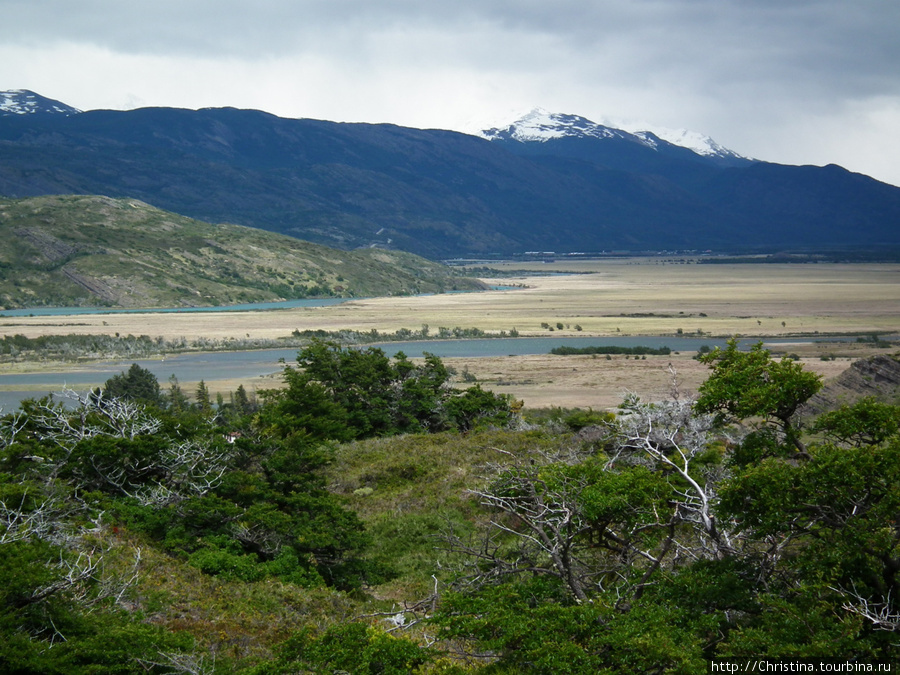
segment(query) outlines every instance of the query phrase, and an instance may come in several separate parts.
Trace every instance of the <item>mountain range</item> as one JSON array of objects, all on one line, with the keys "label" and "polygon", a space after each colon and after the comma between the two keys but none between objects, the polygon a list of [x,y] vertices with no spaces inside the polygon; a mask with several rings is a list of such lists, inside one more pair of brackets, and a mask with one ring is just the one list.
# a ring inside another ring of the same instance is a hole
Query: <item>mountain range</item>
[{"label": "mountain range", "polygon": [[692,250],[738,251],[900,249],[900,189],[836,166],[789,166],[745,158],[701,137],[682,136],[681,146],[650,131],[626,132],[576,116],[535,111],[508,126],[473,135],[384,124],[351,124],[308,119],[285,119],[257,110],[148,108],[126,111],[81,111],[21,89],[0,94],[0,195],[12,198],[54,194],[95,194],[141,200],[157,207],[212,223],[225,222],[255,227],[338,248],[380,247],[404,250],[433,258],[503,256],[529,251],[570,252]]}]

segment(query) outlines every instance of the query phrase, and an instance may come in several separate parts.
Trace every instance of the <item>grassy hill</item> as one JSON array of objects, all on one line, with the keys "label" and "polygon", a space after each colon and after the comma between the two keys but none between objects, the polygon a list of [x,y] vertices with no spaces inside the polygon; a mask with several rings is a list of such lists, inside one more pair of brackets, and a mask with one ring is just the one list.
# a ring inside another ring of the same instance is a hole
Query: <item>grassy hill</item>
[{"label": "grassy hill", "polygon": [[0,235],[5,243],[0,252],[0,305],[6,308],[49,306],[164,307],[211,306],[312,297],[354,297],[409,294],[480,288],[479,282],[457,276],[450,268],[407,253],[377,249],[340,251],[256,229],[226,224],[214,225],[166,212],[132,199],[115,199],[99,196],[50,196],[15,200],[0,199]]}]

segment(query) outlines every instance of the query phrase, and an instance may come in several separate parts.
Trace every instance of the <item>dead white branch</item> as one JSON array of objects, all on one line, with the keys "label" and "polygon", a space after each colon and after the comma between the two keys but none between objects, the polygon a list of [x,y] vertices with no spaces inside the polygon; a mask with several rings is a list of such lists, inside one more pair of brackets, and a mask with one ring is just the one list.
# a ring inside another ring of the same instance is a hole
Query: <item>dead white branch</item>
[{"label": "dead white branch", "polygon": [[712,547],[712,554],[717,555],[732,547],[730,533],[720,528],[712,511],[716,500],[716,485],[722,477],[720,469],[697,468],[693,463],[708,451],[711,444],[715,441],[713,415],[695,415],[690,401],[677,400],[651,404],[632,399],[626,403],[626,413],[621,417],[618,432],[618,450],[607,463],[610,468],[618,463],[642,464],[656,470],[662,470],[678,477],[682,486],[674,489],[681,519],[698,525],[705,539]]},{"label": "dead white branch", "polygon": [[156,661],[141,659],[137,659],[138,663],[150,669],[159,667],[171,669],[167,672],[171,674],[196,675],[211,675],[215,669],[215,658],[208,662],[205,656],[192,653],[159,652]]},{"label": "dead white branch", "polygon": [[48,498],[35,507],[30,509],[26,508],[27,490],[23,494],[18,505],[10,506],[4,501],[0,499],[0,544],[6,544],[18,541],[33,539],[50,540],[53,532],[59,528],[60,509],[56,499]]},{"label": "dead white branch", "polygon": [[889,592],[884,601],[874,601],[861,595],[856,590],[852,592],[831,588],[849,599],[841,605],[843,609],[859,616],[874,625],[874,629],[894,632],[900,630],[900,612],[894,606]]}]

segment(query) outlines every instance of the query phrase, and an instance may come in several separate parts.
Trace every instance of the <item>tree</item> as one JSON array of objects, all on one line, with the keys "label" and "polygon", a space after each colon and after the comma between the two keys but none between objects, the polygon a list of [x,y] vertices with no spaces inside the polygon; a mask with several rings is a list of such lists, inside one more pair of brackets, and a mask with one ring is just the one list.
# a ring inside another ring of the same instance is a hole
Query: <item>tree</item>
[{"label": "tree", "polygon": [[241,383],[232,395],[232,404],[234,412],[239,416],[247,415],[255,410],[255,404],[251,400],[244,387]]},{"label": "tree", "polygon": [[168,409],[177,414],[183,413],[190,407],[188,399],[180,385],[176,376],[174,374],[169,377],[169,390],[165,396]]},{"label": "tree", "polygon": [[423,365],[417,366],[409,361],[401,351],[396,357],[393,367],[396,375],[393,386],[395,403],[392,407],[395,427],[400,432],[432,432],[446,430],[450,425],[446,402],[453,393],[449,386],[450,372],[440,359],[432,354],[426,353]]},{"label": "tree", "polygon": [[282,374],[287,387],[277,390],[268,390],[263,392],[264,404],[259,418],[269,432],[283,438],[293,434],[303,434],[320,441],[331,439],[339,441],[352,439],[355,431],[350,427],[347,412],[322,384],[312,381],[306,373],[286,365]]},{"label": "tree", "polygon": [[162,395],[158,380],[150,371],[136,364],[132,364],[128,371],[114,376],[105,382],[103,389],[106,395],[111,398],[126,399],[147,405],[160,406],[162,402]]},{"label": "tree", "polygon": [[833,443],[858,447],[869,445],[879,445],[893,436],[900,434],[900,407],[882,403],[871,397],[866,397],[852,404],[820,415],[815,421],[810,430],[814,433],[821,433]]},{"label": "tree", "polygon": [[516,410],[511,399],[508,395],[499,395],[483,389],[477,384],[453,395],[446,402],[447,411],[455,427],[462,431],[469,431],[481,426],[492,426],[503,427],[508,425],[513,420]]},{"label": "tree", "polygon": [[479,424],[505,425],[514,417],[509,398],[484,391],[478,386],[459,392],[449,386],[450,372],[438,357],[427,353],[421,366],[413,363],[401,352],[392,361],[378,348],[361,349],[343,348],[336,343],[316,340],[297,354],[298,368],[289,366],[284,369],[285,389],[265,392],[270,409],[262,415],[284,431],[305,429],[316,437],[345,440],[402,433],[431,432],[454,428],[468,430]]},{"label": "tree", "polygon": [[[450,536],[451,549],[465,554],[473,561],[472,572],[466,578],[465,585],[474,589],[536,575],[556,578],[575,602],[589,602],[608,584],[618,585],[621,595],[629,585],[632,591],[644,584],[659,567],[661,559],[650,550],[660,531],[671,531],[670,523],[660,520],[659,511],[666,508],[666,486],[664,480],[640,466],[609,472],[600,462],[563,460],[545,464],[528,463],[502,469],[486,490],[472,490],[473,494],[496,514],[492,521],[492,531],[476,546]],[[671,546],[670,540],[660,547],[664,558]]]},{"label": "tree", "polygon": [[[140,668],[134,661],[155,658],[161,649],[180,653],[191,646],[181,637],[138,622],[116,607],[129,596],[131,585],[137,580],[141,549],[133,549],[134,561],[129,572],[117,575],[108,561],[126,552],[109,538],[110,515],[88,486],[122,484],[128,467],[142,453],[121,453],[122,445],[133,448],[160,428],[158,421],[132,400],[106,398],[102,391],[81,395],[65,390],[70,406],[54,404],[50,398],[25,402],[22,411],[2,425],[4,446],[0,450],[0,659],[5,672],[40,673],[87,672],[106,673],[161,672],[161,668]],[[110,446],[108,454],[92,452],[105,443]]]},{"label": "tree", "polygon": [[740,352],[737,339],[730,339],[725,350],[718,348],[708,353],[699,355],[699,360],[712,367],[712,374],[700,387],[695,407],[698,413],[715,413],[722,424],[761,417],[763,426],[760,431],[769,438],[773,429],[781,434],[778,444],[792,446],[795,452],[805,453],[806,449],[794,417],[800,407],[822,387],[821,376],[804,370],[802,364],[786,358],[776,361],[770,358],[770,353],[759,342],[747,352]]},{"label": "tree", "polygon": [[[887,659],[895,652],[900,623],[900,441],[897,426],[900,408],[864,401],[821,416],[811,429],[822,436],[805,438],[796,417],[801,405],[820,387],[820,379],[793,362],[775,361],[759,346],[741,354],[734,341],[709,357],[713,370],[695,403],[679,399],[650,404],[628,398],[603,441],[603,452],[526,458],[498,468],[486,487],[474,491],[493,516],[483,539],[467,541],[449,534],[450,545],[468,561],[436,619],[445,637],[471,645],[476,653],[494,655],[502,666],[517,672],[672,672],[715,656],[837,657],[851,659]],[[657,624],[670,631],[635,654],[632,647]]]},{"label": "tree", "polygon": [[620,600],[639,598],[661,570],[672,567],[675,554],[691,549],[693,559],[715,559],[727,554],[733,547],[728,529],[720,527],[713,510],[716,501],[715,484],[722,474],[720,456],[711,448],[713,425],[711,416],[694,417],[689,402],[644,403],[630,399],[621,418],[610,424],[607,432],[608,454],[601,457],[575,453],[536,457],[510,467],[499,467],[487,489],[472,491],[482,502],[500,515],[492,521],[493,532],[477,547],[451,538],[452,547],[479,561],[470,582],[476,586],[505,580],[521,574],[540,574],[559,578],[574,600],[584,603],[613,586]]},{"label": "tree", "polygon": [[355,437],[361,437],[389,433],[392,428],[390,396],[396,373],[391,366],[390,361],[381,349],[372,347],[364,349],[345,349],[336,343],[314,340],[310,345],[298,353],[297,361],[310,381],[319,383],[328,393],[334,402],[338,403],[346,412],[349,426],[355,431]]},{"label": "tree", "polygon": [[208,388],[203,379],[197,384],[196,397],[196,404],[199,410],[203,414],[209,414],[212,410],[212,405]]}]

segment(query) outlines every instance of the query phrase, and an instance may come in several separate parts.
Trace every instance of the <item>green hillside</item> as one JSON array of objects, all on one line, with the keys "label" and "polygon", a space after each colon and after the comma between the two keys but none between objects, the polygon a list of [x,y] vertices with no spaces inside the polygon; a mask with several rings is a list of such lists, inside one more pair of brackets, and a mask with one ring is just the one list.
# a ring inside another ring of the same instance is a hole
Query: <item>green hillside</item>
[{"label": "green hillside", "polygon": [[590,410],[522,410],[518,402],[473,385],[463,389],[437,356],[419,362],[325,341],[312,341],[284,372],[284,387],[252,399],[241,385],[226,404],[198,385],[193,401],[173,381],[167,389],[136,363],[89,394],[65,393],[66,407],[47,397],[0,416],[0,672],[27,675],[646,675],[739,672],[739,663],[796,664],[795,672],[888,672],[897,661],[900,624],[900,407],[865,397],[800,424],[800,412],[823,382],[797,361],[773,358],[760,344],[741,352],[736,340],[699,358],[711,369],[696,398],[645,402],[629,395],[615,414]]},{"label": "green hillside", "polygon": [[163,211],[139,201],[98,196],[50,196],[16,200],[0,199],[0,235],[5,243],[0,250],[0,304],[5,308],[52,306],[165,307],[211,306],[312,297],[354,297],[411,294],[480,288],[480,282],[456,276],[448,267],[403,252],[375,249],[340,251],[252,228],[222,224],[214,225]]}]

